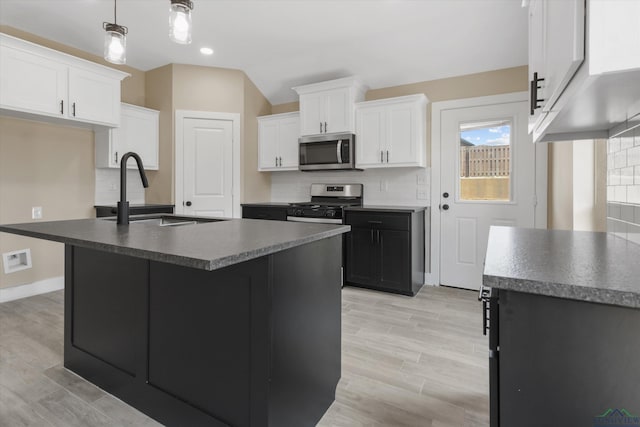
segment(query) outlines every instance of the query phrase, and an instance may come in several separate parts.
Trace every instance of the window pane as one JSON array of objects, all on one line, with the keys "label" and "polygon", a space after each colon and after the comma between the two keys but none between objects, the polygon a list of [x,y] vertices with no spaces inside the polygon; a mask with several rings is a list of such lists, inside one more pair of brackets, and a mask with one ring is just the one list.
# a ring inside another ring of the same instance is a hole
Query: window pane
[{"label": "window pane", "polygon": [[459,200],[510,201],[511,143],[511,123],[508,119],[488,122],[477,122],[461,124],[459,132],[460,140],[460,180],[459,187],[460,191]]}]

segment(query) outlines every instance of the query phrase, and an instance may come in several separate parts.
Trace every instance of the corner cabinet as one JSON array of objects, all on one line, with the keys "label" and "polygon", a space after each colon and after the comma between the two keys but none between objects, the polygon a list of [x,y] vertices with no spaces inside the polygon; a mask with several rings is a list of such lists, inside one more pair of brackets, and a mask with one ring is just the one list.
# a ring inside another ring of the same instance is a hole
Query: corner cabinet
[{"label": "corner cabinet", "polygon": [[[119,168],[121,156],[130,150],[140,155],[145,169],[152,170],[157,170],[159,166],[159,111],[128,104],[121,103],[121,124],[119,128],[101,129],[95,131],[95,138],[96,168]],[[131,168],[137,168],[133,160],[126,167]]]},{"label": "corner cabinet", "polygon": [[625,130],[631,122],[640,120],[640,55],[632,54],[640,51],[640,39],[638,35],[638,17],[640,13],[640,1],[563,0],[531,0],[529,7],[529,71],[530,107],[529,130],[535,142],[604,138],[609,138]]},{"label": "corner cabinet", "polygon": [[349,77],[340,79],[296,87],[292,88],[299,94],[300,112],[300,136],[330,133],[345,132],[353,133],[355,129],[354,104],[363,100],[367,88],[355,77]]},{"label": "corner cabinet", "polygon": [[300,121],[298,112],[297,112],[258,117],[258,148],[259,154],[258,171],[277,171],[298,170],[299,161],[298,158],[298,140],[300,132]]},{"label": "corner cabinet", "polygon": [[47,118],[53,120],[61,119],[71,124],[75,122],[92,124],[109,127],[120,126],[120,82],[129,74],[0,33],[0,110],[31,118]]},{"label": "corner cabinet", "polygon": [[426,167],[426,123],[427,117],[426,108],[428,100],[424,94],[406,96],[363,102],[356,104],[356,133],[357,137],[356,162],[356,167],[360,169],[394,167]]},{"label": "corner cabinet", "polygon": [[424,228],[425,208],[420,208],[411,210],[393,209],[358,208],[354,210],[346,208],[344,224],[352,226],[351,231],[345,235],[345,285],[361,287],[414,296],[424,284],[425,262]]}]

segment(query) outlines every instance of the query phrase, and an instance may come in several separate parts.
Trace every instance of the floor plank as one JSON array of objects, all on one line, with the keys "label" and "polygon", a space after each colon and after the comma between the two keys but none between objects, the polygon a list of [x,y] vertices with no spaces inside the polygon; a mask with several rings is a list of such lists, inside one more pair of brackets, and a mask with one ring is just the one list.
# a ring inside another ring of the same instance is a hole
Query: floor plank
[{"label": "floor plank", "polygon": [[[318,427],[431,427],[488,427],[488,374],[487,341],[481,330],[481,307],[474,292],[442,287],[425,287],[414,298],[354,288],[343,288],[343,321],[342,378],[336,391],[336,400],[319,423]],[[122,427],[154,427],[160,424],[62,367],[63,335],[63,290],[51,293],[0,304],[0,425],[11,427],[99,426]]]}]

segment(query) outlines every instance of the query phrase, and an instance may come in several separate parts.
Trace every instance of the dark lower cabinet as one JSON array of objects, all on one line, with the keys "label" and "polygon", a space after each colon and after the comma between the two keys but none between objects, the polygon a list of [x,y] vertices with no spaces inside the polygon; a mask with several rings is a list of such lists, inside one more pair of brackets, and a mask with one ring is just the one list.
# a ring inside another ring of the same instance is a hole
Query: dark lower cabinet
[{"label": "dark lower cabinet", "polygon": [[344,223],[352,226],[352,231],[345,236],[346,260],[345,284],[404,294],[413,296],[418,292],[424,281],[424,211],[415,212],[362,210],[354,211],[346,210]]},{"label": "dark lower cabinet", "polygon": [[280,206],[254,204],[242,204],[242,218],[252,219],[275,220],[286,221],[287,215],[287,205]]}]

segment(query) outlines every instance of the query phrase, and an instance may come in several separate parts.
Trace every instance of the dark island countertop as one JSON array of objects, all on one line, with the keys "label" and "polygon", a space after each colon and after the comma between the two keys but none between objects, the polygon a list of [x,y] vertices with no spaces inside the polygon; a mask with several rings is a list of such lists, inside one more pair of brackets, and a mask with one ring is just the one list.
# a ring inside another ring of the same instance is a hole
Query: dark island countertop
[{"label": "dark island countertop", "polygon": [[583,301],[635,308],[640,308],[640,246],[636,244],[604,232],[590,232],[517,228],[492,226],[490,230],[482,285],[488,287]]},{"label": "dark island countertop", "polygon": [[142,222],[133,222],[127,226],[119,226],[113,221],[102,219],[83,219],[76,220],[0,225],[0,232],[4,232],[59,242],[71,245],[94,249],[205,270],[214,270],[322,239],[342,234],[350,230],[350,226],[255,220],[251,219],[232,219],[214,222],[168,227]]}]

